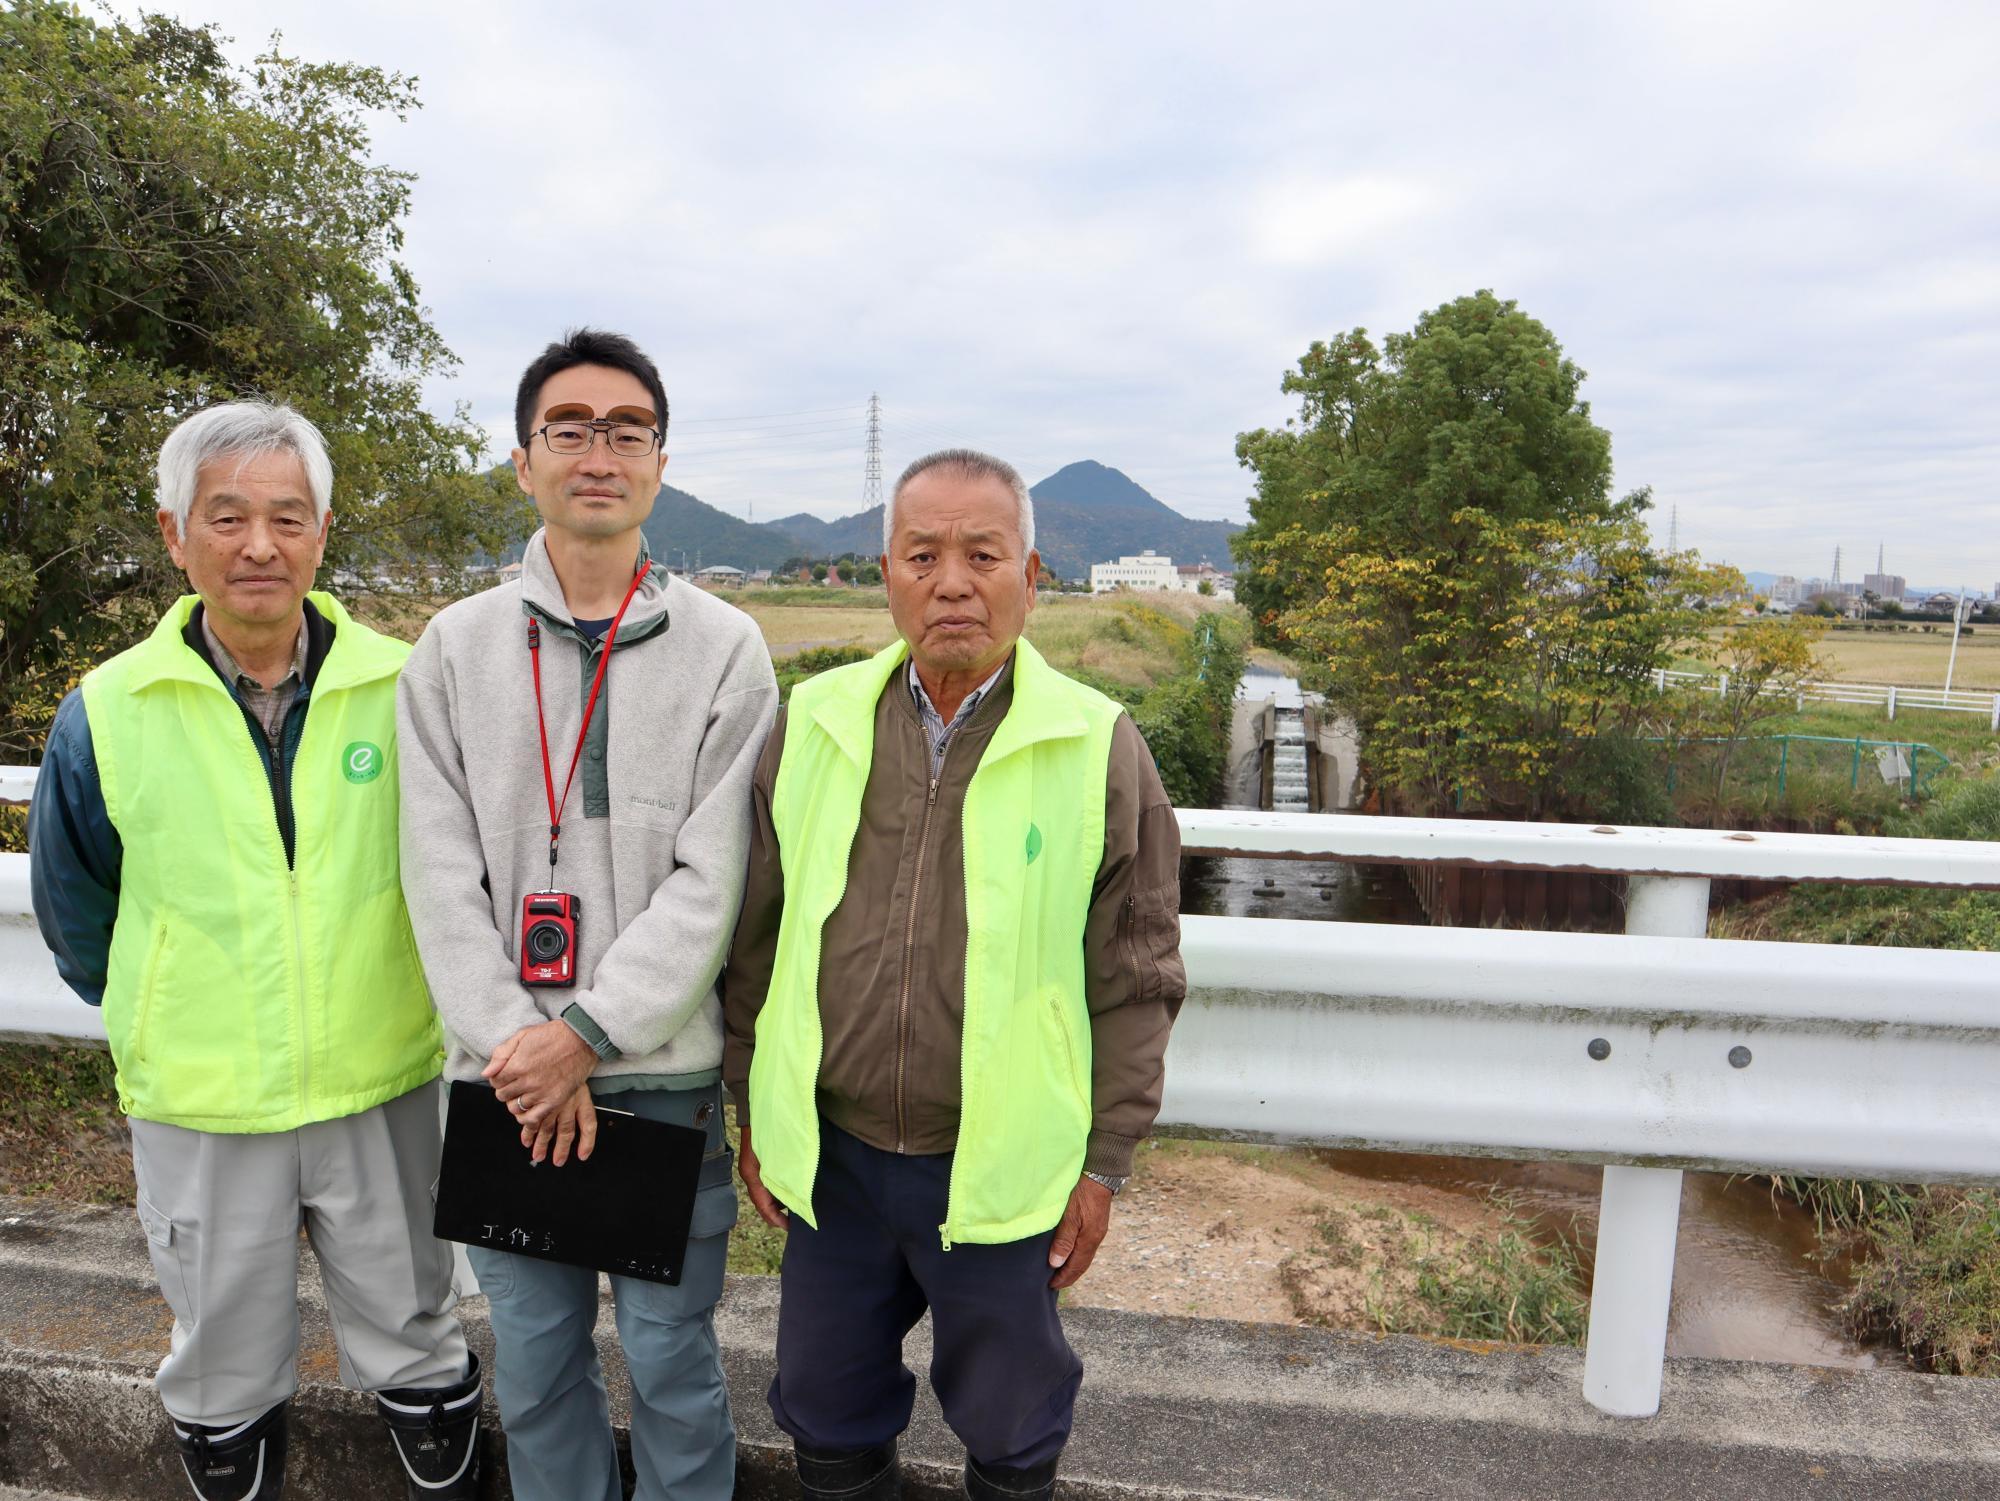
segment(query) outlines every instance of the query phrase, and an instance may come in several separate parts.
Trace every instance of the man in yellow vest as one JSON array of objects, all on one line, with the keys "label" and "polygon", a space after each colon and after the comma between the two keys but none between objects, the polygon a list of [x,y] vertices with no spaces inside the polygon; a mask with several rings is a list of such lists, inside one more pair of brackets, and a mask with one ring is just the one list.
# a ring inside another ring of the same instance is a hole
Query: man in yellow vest
[{"label": "man in yellow vest", "polygon": [[740,1113],[742,1179],[760,1215],[787,1233],[772,1413],[793,1440],[804,1495],[870,1501],[900,1495],[895,1442],[910,1419],[916,1382],[902,1362],[902,1339],[928,1308],[933,1321],[932,1387],[967,1452],[965,1487],[974,1501],[1050,1497],[1083,1372],[1056,1316],[1057,1293],[1086,1271],[1160,1100],[1167,1035],[1186,988],[1178,951],[1178,828],[1144,739],[1115,702],[1051,669],[1021,634],[1040,572],[1030,495],[1012,465],[962,448],[921,458],[901,475],[885,513],[883,570],[900,641],[874,658],[800,684],[757,767],[748,887],[725,983],[725,1079]]},{"label": "man in yellow vest", "polygon": [[267,1501],[283,1487],[288,1400],[296,1389],[298,1236],[302,1224],[317,1255],[344,1381],[376,1395],[413,1498],[476,1495],[481,1379],[455,1318],[451,1251],[430,1234],[430,1187],[437,1173],[441,1038],[414,947],[399,883],[395,686],[408,647],[368,630],[312,585],[328,535],[332,471],[319,431],[295,410],[258,401],[211,406],[176,427],[159,453],[157,505],[167,549],[196,592],[175,602],[148,639],[95,669],[58,709],[29,819],[33,904],[62,976],[85,1001],[101,1005],[132,1137],[138,1213],[174,1327],[157,1381],[191,1485],[205,1501]]}]

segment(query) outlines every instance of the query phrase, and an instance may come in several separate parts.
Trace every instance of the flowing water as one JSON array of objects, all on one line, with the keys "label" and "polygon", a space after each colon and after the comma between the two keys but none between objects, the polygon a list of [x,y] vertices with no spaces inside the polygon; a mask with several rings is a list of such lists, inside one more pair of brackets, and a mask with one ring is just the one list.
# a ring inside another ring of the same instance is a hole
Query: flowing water
[{"label": "flowing water", "polygon": [[[1852,1367],[1907,1366],[1895,1347],[1854,1339],[1836,1309],[1849,1278],[1844,1261],[1821,1262],[1812,1216],[1754,1180],[1691,1171],[1685,1175],[1668,1341],[1669,1354]],[[1391,869],[1317,862],[1190,857],[1183,866],[1183,909],[1189,913],[1310,920],[1420,922],[1424,920],[1405,880]],[[1503,1192],[1549,1241],[1559,1239],[1577,1248],[1587,1277],[1594,1248],[1600,1170],[1591,1166],[1341,1150],[1317,1154],[1343,1172],[1383,1181],[1421,1183],[1474,1197]],[[1294,683],[1254,671],[1244,678],[1231,763],[1230,803],[1255,807],[1262,750],[1242,738],[1255,733],[1250,706]]]}]

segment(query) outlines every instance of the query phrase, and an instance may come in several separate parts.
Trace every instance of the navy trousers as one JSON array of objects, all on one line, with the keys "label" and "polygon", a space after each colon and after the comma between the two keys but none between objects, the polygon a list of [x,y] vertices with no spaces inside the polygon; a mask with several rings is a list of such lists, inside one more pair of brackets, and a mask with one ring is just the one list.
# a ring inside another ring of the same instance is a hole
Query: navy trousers
[{"label": "navy trousers", "polygon": [[915,1377],[902,1361],[903,1340],[928,1307],[933,1317],[931,1379],[946,1420],[974,1459],[985,1465],[1027,1468],[1057,1457],[1068,1440],[1083,1365],[1062,1334],[1047,1258],[1054,1231],[1002,1245],[956,1243],[948,1253],[941,1247],[952,1155],[907,1156],[881,1151],[822,1121],[822,1155],[813,1197],[819,1230],[793,1216],[782,1266],[777,1366],[768,1399],[777,1425],[799,1443],[820,1450],[860,1450],[888,1442],[908,1427],[915,1396]]}]

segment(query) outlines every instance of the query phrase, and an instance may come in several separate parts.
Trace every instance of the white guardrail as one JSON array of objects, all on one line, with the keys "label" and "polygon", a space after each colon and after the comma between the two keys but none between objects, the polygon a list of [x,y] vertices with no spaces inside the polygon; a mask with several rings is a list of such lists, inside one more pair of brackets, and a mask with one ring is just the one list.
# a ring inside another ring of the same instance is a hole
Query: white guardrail
[{"label": "white guardrail", "polygon": [[[1973,713],[1987,717],[1990,729],[2000,733],[2000,691],[1933,688],[1831,681],[1813,681],[1802,684],[1795,697],[1800,707],[1807,701],[1858,705],[1883,709],[1891,722],[1896,719],[1899,708]],[[1663,693],[1671,683],[1698,692],[1727,693],[1730,677],[1727,672],[1709,673],[1656,668],[1652,671],[1656,688]]]},{"label": "white guardrail", "polygon": [[[1706,940],[1709,880],[1737,878],[2000,890],[2000,844],[1181,809],[1183,847],[1197,854],[1591,871],[1630,877],[1625,936],[1189,916],[1182,921],[1190,995],[1173,1034],[1160,1126],[1181,1135],[1605,1164],[1584,1384],[1590,1402],[1618,1416],[1649,1416],[1658,1408],[1683,1169],[1831,1174],[1909,1181],[2000,1183],[2000,954]],[[26,856],[0,856],[0,1036],[103,1037],[98,1015],[62,988],[29,917]],[[0,770],[0,797],[17,798],[33,775]]]}]

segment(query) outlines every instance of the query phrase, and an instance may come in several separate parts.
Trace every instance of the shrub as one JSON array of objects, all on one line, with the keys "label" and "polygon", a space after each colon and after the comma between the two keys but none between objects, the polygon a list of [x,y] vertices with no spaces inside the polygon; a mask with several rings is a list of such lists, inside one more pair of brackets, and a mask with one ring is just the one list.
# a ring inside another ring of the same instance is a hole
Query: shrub
[{"label": "shrub", "polygon": [[1928,1188],[1910,1199],[1906,1214],[1875,1213],[1865,1231],[1871,1255],[1857,1267],[1851,1310],[1864,1324],[1892,1329],[1906,1350],[1929,1368],[1956,1375],[2000,1375],[2000,1195],[1989,1189],[1966,1191]]},{"label": "shrub", "polygon": [[774,662],[781,701],[788,701],[790,692],[799,683],[830,669],[867,660],[875,654],[868,649],[854,644],[808,648]]},{"label": "shrub", "polygon": [[1204,615],[1192,631],[1155,610],[1135,606],[1128,617],[1135,626],[1178,632],[1182,638],[1183,673],[1151,689],[1132,712],[1133,720],[1147,741],[1170,801],[1180,807],[1213,807],[1219,799],[1227,767],[1233,700],[1246,660],[1245,629],[1235,617],[1217,613]]}]

